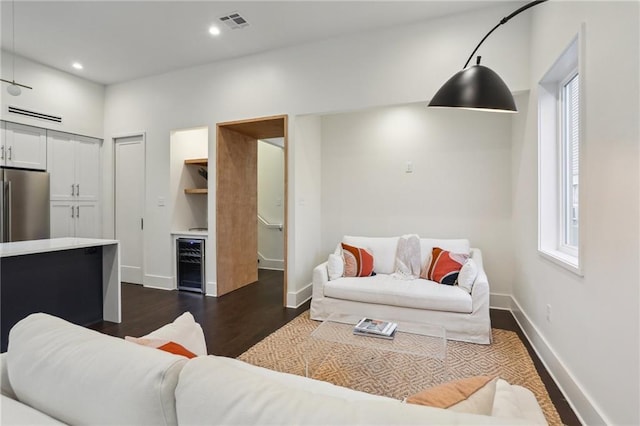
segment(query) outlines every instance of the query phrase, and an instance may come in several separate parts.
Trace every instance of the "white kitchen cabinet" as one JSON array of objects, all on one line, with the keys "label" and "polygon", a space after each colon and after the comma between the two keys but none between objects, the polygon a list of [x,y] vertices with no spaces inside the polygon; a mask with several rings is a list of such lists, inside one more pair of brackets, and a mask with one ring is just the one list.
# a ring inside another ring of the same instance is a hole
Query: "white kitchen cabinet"
[{"label": "white kitchen cabinet", "polygon": [[101,164],[100,158],[101,140],[55,131],[47,131],[48,170],[50,175],[51,225],[51,237],[73,237],[102,238],[100,207]]},{"label": "white kitchen cabinet", "polygon": [[102,238],[102,234],[100,216],[100,210],[98,202],[79,202],[76,207],[76,217],[75,236],[85,238]]},{"label": "white kitchen cabinet", "polygon": [[15,123],[3,122],[2,137],[0,144],[0,165],[10,167],[40,170],[47,170],[47,151],[46,130],[41,128],[34,127]]},{"label": "white kitchen cabinet", "polygon": [[50,190],[51,200],[100,201],[101,168],[100,153],[101,140],[78,136],[60,132],[48,131],[47,135],[48,165],[48,170],[50,174]]},{"label": "white kitchen cabinet", "polygon": [[52,201],[50,207],[50,238],[70,237],[95,238],[102,238],[99,203],[95,202],[80,202],[69,200]]},{"label": "white kitchen cabinet", "polygon": [[76,222],[75,215],[75,208],[78,202],[68,201],[52,201],[50,205],[50,238],[75,237],[75,226]]}]

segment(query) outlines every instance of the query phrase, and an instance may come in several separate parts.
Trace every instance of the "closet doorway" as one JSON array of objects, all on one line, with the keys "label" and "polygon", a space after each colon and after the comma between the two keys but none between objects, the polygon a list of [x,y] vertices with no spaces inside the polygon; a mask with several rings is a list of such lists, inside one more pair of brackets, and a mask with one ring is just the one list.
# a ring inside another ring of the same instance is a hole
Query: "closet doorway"
[{"label": "closet doorway", "polygon": [[287,115],[280,115],[217,124],[216,161],[216,242],[217,296],[221,296],[258,280],[258,193],[257,178],[258,140],[264,139],[283,138],[284,142],[284,220],[283,224],[284,252],[284,270],[283,305],[286,306],[287,284],[287,246],[288,224],[287,216],[288,196],[288,158]]}]

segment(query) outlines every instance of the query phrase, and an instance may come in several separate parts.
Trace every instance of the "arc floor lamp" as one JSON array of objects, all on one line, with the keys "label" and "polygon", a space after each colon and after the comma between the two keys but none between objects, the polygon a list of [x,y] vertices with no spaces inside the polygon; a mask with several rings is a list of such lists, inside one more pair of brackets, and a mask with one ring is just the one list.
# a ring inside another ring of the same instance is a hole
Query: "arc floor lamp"
[{"label": "arc floor lamp", "polygon": [[504,18],[483,37],[467,60],[462,70],[450,78],[438,91],[429,103],[429,107],[447,107],[502,112],[517,112],[514,100],[510,90],[501,78],[493,70],[480,64],[481,56],[477,57],[476,64],[468,67],[471,60],[482,44],[497,28],[506,23],[512,18],[528,9],[548,0],[536,0],[528,3]]}]

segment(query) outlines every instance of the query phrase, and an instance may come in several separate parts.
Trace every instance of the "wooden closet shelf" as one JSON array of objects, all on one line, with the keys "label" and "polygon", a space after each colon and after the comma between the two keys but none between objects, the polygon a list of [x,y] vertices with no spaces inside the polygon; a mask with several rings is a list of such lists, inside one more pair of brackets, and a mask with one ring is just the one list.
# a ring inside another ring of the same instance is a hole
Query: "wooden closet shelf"
[{"label": "wooden closet shelf", "polygon": [[185,189],[184,190],[185,194],[208,194],[208,188],[187,188]]},{"label": "wooden closet shelf", "polygon": [[188,159],[184,160],[184,164],[189,165],[196,165],[208,167],[208,158],[201,158],[199,159]]}]

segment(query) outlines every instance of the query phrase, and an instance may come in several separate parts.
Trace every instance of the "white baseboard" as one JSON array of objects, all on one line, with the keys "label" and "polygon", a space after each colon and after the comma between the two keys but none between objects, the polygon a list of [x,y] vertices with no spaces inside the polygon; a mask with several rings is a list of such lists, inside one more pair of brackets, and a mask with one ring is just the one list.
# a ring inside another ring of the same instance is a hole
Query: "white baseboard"
[{"label": "white baseboard", "polygon": [[309,284],[296,292],[291,291],[287,292],[287,299],[286,308],[297,308],[310,299],[312,295],[312,285],[310,282]]},{"label": "white baseboard", "polygon": [[217,283],[215,282],[207,282],[205,288],[205,295],[208,296],[217,297]]},{"label": "white baseboard", "polygon": [[133,267],[129,266],[121,265],[120,269],[121,273],[121,281],[124,282],[136,284],[143,284],[143,278],[142,269],[139,267]]},{"label": "white baseboard", "polygon": [[512,303],[512,299],[511,295],[506,294],[494,293],[490,293],[490,308],[495,309],[507,310],[511,310]]},{"label": "white baseboard", "polygon": [[259,269],[264,269],[277,270],[284,271],[284,259],[274,259],[266,258],[262,253],[258,252],[258,257],[259,261],[258,265]]},{"label": "white baseboard", "polygon": [[260,264],[258,268],[259,269],[267,270],[284,271],[284,268],[276,267],[267,267]]},{"label": "white baseboard", "polygon": [[144,287],[159,289],[168,290],[175,290],[176,288],[174,280],[174,277],[160,276],[155,275],[145,274],[143,283]]},{"label": "white baseboard", "polygon": [[601,412],[594,402],[580,385],[556,353],[542,334],[522,309],[519,303],[511,296],[511,310],[517,322],[543,364],[545,368],[566,398],[569,404],[582,424],[612,424]]}]

